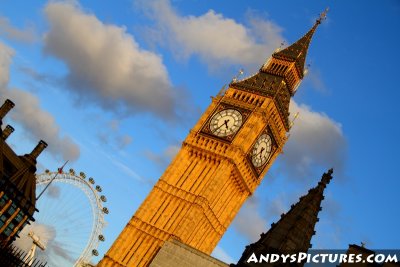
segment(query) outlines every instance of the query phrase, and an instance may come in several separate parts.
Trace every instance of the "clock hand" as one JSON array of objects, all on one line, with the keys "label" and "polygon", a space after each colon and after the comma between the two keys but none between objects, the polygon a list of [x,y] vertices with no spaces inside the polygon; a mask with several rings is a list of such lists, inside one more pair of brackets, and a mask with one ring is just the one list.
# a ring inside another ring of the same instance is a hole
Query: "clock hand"
[{"label": "clock hand", "polygon": [[214,129],[217,130],[221,128],[221,127],[225,125],[228,129],[227,124],[228,121],[229,123],[229,118],[228,120],[225,120],[224,123],[223,123],[219,126],[216,128]]},{"label": "clock hand", "polygon": [[226,127],[227,130],[229,128],[227,123],[229,122],[229,118],[228,120],[225,120],[224,123]]},{"label": "clock hand", "polygon": [[262,147],[260,151],[260,158],[262,158],[262,152],[264,151],[264,147]]},{"label": "clock hand", "polygon": [[262,155],[260,154],[264,151],[264,147],[263,146],[260,150],[260,152],[259,152],[253,156],[256,157],[259,155],[260,155],[260,159]]}]

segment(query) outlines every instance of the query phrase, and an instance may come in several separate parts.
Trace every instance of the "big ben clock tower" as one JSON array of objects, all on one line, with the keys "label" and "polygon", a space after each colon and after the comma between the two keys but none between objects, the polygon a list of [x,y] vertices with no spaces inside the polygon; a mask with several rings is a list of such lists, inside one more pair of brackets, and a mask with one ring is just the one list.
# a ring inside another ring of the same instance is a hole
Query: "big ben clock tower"
[{"label": "big ben clock tower", "polygon": [[212,102],[184,141],[181,149],[99,264],[100,267],[115,266],[148,266],[164,242],[173,238],[198,250],[210,254],[228,227],[246,199],[251,196],[278,155],[286,141],[289,128],[289,103],[303,77],[306,54],[312,37],[317,27],[325,16],[323,13],[311,29],[295,43],[280,51],[275,52],[256,74],[242,80],[233,80],[225,91],[213,98]]}]

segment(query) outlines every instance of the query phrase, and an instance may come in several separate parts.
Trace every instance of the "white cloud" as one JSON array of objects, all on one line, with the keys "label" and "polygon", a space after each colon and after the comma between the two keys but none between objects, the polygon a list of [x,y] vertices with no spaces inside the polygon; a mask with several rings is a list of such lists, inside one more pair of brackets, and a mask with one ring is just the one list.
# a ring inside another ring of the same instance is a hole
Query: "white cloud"
[{"label": "white cloud", "polygon": [[45,52],[54,56],[64,61],[68,68],[68,74],[66,78],[68,89],[72,90],[79,101],[94,100],[104,109],[114,112],[132,113],[137,112],[150,112],[165,118],[170,118],[175,115],[176,109],[175,92],[172,88],[167,71],[160,56],[152,52],[140,48],[133,36],[127,33],[125,28],[102,23],[95,15],[83,12],[77,4],[62,2],[50,2],[45,9],[45,13],[49,22],[50,28],[45,37]]},{"label": "white cloud", "polygon": [[32,42],[36,40],[37,38],[34,28],[32,26],[28,26],[23,29],[20,29],[11,25],[11,24],[8,18],[4,17],[0,17],[0,34],[6,37],[6,38],[18,41],[25,42]]},{"label": "white cloud", "polygon": [[78,145],[68,136],[60,136],[60,129],[55,120],[52,114],[40,108],[40,100],[34,95],[28,92],[13,88],[8,90],[4,93],[6,97],[11,99],[15,104],[15,106],[10,114],[11,119],[21,124],[26,130],[26,134],[31,137],[32,140],[37,139],[42,139],[49,145],[47,149],[49,152],[58,157],[61,156],[65,160],[75,160],[79,157],[80,151]]},{"label": "white cloud", "polygon": [[8,86],[9,78],[9,68],[12,61],[12,58],[14,54],[15,53],[13,49],[0,42],[0,89],[4,89]]},{"label": "white cloud", "polygon": [[[234,220],[233,224],[236,230],[251,242],[255,242],[259,240],[261,232],[262,234],[270,230],[270,223],[279,221],[281,213],[286,213],[290,207],[290,205],[295,203],[299,200],[292,196],[288,196],[284,191],[272,199],[261,199],[254,195],[247,200]],[[251,218],[251,223],[252,227],[249,227],[249,218]],[[304,195],[307,191],[305,189]]]},{"label": "white cloud", "polygon": [[[266,217],[268,217],[268,219],[275,218],[279,218],[275,221],[276,223],[278,219],[279,220],[280,216],[282,213],[286,213],[291,204],[293,204],[299,200],[292,197],[288,197],[286,193],[284,192],[279,193],[274,199],[268,201],[268,205],[265,205],[266,209]],[[304,190],[304,194],[308,191]],[[292,203],[288,202],[292,201]]]},{"label": "white cloud", "polygon": [[186,58],[192,55],[197,55],[201,58],[212,68],[217,64],[224,64],[261,65],[265,57],[273,52],[283,40],[280,27],[270,21],[265,20],[258,17],[254,14],[248,18],[248,27],[213,10],[199,16],[181,16],[174,10],[169,1],[165,0],[157,0],[155,1],[143,1],[142,6],[147,12],[157,23],[158,35],[153,31],[148,33],[163,41],[167,40],[171,49],[180,57]]},{"label": "white cloud", "polygon": [[[97,134],[97,138],[98,137],[100,142],[105,145],[111,145],[116,148],[120,150],[124,149],[132,143],[133,139],[130,135],[126,134],[122,134],[118,132],[120,132],[120,121],[116,119],[112,119],[107,123],[105,123],[101,120],[101,117],[97,117],[95,120],[96,121],[103,125],[102,126]],[[104,123],[106,125],[106,128],[103,127]]]},{"label": "white cloud", "polygon": [[159,167],[163,169],[167,167],[168,165],[179,151],[182,147],[175,145],[169,145],[161,154],[157,154],[151,151],[145,151],[145,156],[149,159],[156,163]]},{"label": "white cloud", "polygon": [[0,97],[1,105],[6,98],[11,99],[15,104],[15,106],[8,116],[14,121],[22,125],[26,131],[26,135],[30,137],[35,142],[41,139],[48,143],[47,151],[56,157],[61,157],[65,160],[75,160],[79,157],[80,151],[76,143],[69,136],[60,136],[60,130],[53,116],[48,112],[41,109],[39,99],[34,95],[29,92],[14,88],[9,88],[9,69],[14,51],[0,42]]},{"label": "white cloud", "polygon": [[[66,244],[58,242],[56,239],[58,233],[55,227],[48,225],[42,224],[35,222],[31,222],[31,225],[28,225],[23,228],[19,235],[20,237],[15,240],[13,244],[27,253],[32,247],[33,243],[33,239],[27,235],[32,231],[36,237],[40,240],[39,242],[44,245],[45,249],[43,252],[39,247],[36,251],[35,258],[41,261],[47,262],[49,265],[54,266],[53,264],[57,263],[57,266],[71,266],[77,260],[72,257],[71,248],[66,245]],[[60,263],[58,257],[60,257],[68,263],[66,264]]]},{"label": "white cloud", "polygon": [[54,241],[51,246],[50,249],[51,250],[55,253],[53,254],[56,255],[67,261],[70,264],[74,264],[76,260],[73,256],[71,256],[70,248],[64,243]]},{"label": "white cloud", "polygon": [[52,184],[48,189],[47,192],[47,194],[50,198],[57,199],[60,197],[61,191],[59,186],[57,185]]},{"label": "white cloud", "polygon": [[346,158],[346,151],[347,147],[345,138],[342,132],[342,128],[340,124],[327,116],[326,114],[312,111],[310,107],[305,105],[298,105],[292,100],[290,106],[290,111],[292,115],[299,111],[299,116],[290,132],[290,137],[284,148],[284,154],[281,154],[280,161],[283,165],[281,169],[289,178],[301,180],[308,179],[315,179],[315,177],[320,177],[321,173],[315,173],[316,168],[327,170],[333,166],[336,176],[341,177],[343,174]]},{"label": "white cloud", "polygon": [[31,222],[31,224],[24,227],[20,233],[19,235],[20,237],[15,240],[14,244],[21,249],[27,252],[31,249],[32,245],[32,238],[28,236],[29,232],[33,230],[34,234],[40,238],[40,242],[46,247],[51,242],[55,239],[56,235],[56,229],[53,227],[48,225],[40,224],[35,222]]},{"label": "white cloud", "polygon": [[[259,208],[259,200],[254,196],[247,200],[235,218],[233,224],[236,230],[241,234],[247,238],[250,242],[254,242],[258,240],[261,233],[268,231],[267,221],[261,214]],[[249,218],[251,218],[251,227],[249,227]]]},{"label": "white cloud", "polygon": [[119,136],[116,138],[117,145],[119,149],[123,149],[125,148],[132,143],[133,138],[129,135],[126,134]]},{"label": "white cloud", "polygon": [[310,84],[313,89],[320,93],[327,94],[329,91],[327,87],[323,81],[321,74],[319,70],[315,68],[310,68],[310,69],[304,80],[305,85],[306,84]]}]

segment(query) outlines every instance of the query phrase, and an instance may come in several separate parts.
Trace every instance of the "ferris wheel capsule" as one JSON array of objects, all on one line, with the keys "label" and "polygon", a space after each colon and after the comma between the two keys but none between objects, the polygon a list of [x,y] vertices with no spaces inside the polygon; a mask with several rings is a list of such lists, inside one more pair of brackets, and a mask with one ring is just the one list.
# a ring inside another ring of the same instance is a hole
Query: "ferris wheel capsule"
[{"label": "ferris wheel capsule", "polygon": [[98,237],[100,241],[105,241],[105,239],[103,235],[99,235]]},{"label": "ferris wheel capsule", "polygon": [[49,173],[50,171],[51,170],[47,169],[46,168],[45,173]]},{"label": "ferris wheel capsule", "polygon": [[80,174],[79,174],[81,178],[85,179],[86,177],[85,173],[84,172],[80,172]]},{"label": "ferris wheel capsule", "polygon": [[98,256],[99,254],[97,250],[95,248],[94,250],[93,248],[92,253],[94,256]]},{"label": "ferris wheel capsule", "polygon": [[108,214],[109,212],[108,208],[107,207],[103,207],[102,211],[103,211],[104,214]]},{"label": "ferris wheel capsule", "polygon": [[100,198],[103,202],[106,202],[107,200],[105,196],[103,195],[101,195]]},{"label": "ferris wheel capsule", "polygon": [[69,169],[70,176],[71,175],[75,175],[75,170],[71,168],[72,169]]},{"label": "ferris wheel capsule", "polygon": [[98,185],[97,184],[95,188],[98,192],[102,192],[102,188]]},{"label": "ferris wheel capsule", "polygon": [[95,180],[91,177],[90,176],[89,181],[91,184],[95,184]]}]

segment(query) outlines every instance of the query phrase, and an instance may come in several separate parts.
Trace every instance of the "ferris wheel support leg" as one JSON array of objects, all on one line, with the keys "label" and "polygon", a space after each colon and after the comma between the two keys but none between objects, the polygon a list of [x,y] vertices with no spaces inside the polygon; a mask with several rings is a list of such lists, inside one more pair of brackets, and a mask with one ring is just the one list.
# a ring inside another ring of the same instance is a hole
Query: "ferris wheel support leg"
[{"label": "ferris wheel support leg", "polygon": [[36,245],[34,244],[33,244],[26,257],[26,258],[25,262],[26,261],[28,266],[31,266],[34,260],[34,257],[36,249]]}]

